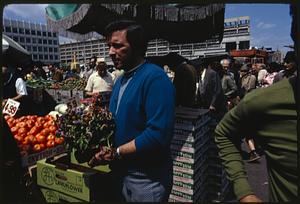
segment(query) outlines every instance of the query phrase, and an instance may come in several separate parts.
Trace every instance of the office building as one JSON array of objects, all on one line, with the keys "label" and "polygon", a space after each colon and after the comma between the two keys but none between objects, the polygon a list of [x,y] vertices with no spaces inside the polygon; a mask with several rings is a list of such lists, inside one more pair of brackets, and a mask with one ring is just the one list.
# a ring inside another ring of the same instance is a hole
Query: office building
[{"label": "office building", "polygon": [[52,32],[47,25],[17,20],[7,19],[3,19],[3,28],[2,32],[12,39],[18,43],[28,51],[31,53],[33,61],[40,61],[46,64],[60,63],[59,42],[58,33]]},{"label": "office building", "polygon": [[[181,55],[189,59],[194,59],[200,57],[204,57],[212,55],[225,54],[234,49],[249,49],[250,45],[250,16],[241,16],[243,17],[232,18],[224,20],[224,32],[223,39],[221,43],[217,40],[211,39],[204,42],[198,43],[177,44],[171,43],[165,40],[159,39],[151,40],[148,44],[148,48],[145,56],[151,56],[164,55],[170,52],[176,52]],[[60,43],[61,62],[67,64],[71,62],[75,53],[80,63],[88,62],[91,57],[94,56],[104,57],[111,64],[111,60],[108,54],[108,47],[105,42],[103,38],[101,39],[92,39],[87,41],[81,42],[73,42],[61,44]]]}]

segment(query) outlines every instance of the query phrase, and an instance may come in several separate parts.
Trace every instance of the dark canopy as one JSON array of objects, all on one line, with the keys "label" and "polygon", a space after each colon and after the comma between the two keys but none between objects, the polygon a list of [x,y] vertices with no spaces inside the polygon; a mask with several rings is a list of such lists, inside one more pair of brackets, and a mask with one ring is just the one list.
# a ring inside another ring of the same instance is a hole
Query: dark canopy
[{"label": "dark canopy", "polygon": [[222,42],[224,23],[224,14],[225,8],[224,4],[147,4],[143,3],[139,4],[114,4],[95,3],[91,4],[55,4],[49,5],[46,9],[46,16],[49,24],[54,30],[67,37],[76,38],[80,40],[92,37],[91,32],[95,31],[100,34],[104,34],[104,29],[107,24],[118,19],[129,19],[134,20],[143,25],[150,39],[160,38],[175,43],[203,42],[208,39],[215,38]]}]

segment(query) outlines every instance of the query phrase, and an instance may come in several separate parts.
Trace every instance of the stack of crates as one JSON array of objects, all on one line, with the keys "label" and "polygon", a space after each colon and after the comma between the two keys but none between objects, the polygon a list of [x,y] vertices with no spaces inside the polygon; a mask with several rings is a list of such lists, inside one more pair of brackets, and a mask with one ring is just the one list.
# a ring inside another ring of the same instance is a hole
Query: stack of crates
[{"label": "stack of crates", "polygon": [[210,127],[210,137],[209,142],[208,161],[208,198],[207,196],[208,201],[213,202],[220,202],[224,201],[231,190],[231,186],[226,176],[226,173],[224,168],[221,163],[221,159],[219,157],[217,147],[214,140],[214,130],[217,124],[216,124],[214,120],[211,120]]},{"label": "stack of crates", "polygon": [[176,109],[176,117],[173,137],[171,143],[171,149],[173,161],[173,187],[169,198],[169,202],[199,202],[207,200],[208,193],[207,188],[208,166],[208,153],[210,133],[210,125],[209,127],[210,117],[207,109],[194,109],[181,107]]}]

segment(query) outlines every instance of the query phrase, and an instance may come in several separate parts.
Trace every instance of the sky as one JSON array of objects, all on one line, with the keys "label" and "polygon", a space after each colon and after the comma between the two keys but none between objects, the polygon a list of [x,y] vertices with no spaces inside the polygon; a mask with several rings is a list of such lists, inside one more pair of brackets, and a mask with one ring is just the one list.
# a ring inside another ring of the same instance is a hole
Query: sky
[{"label": "sky", "polygon": [[[225,18],[230,18],[242,16],[250,16],[250,46],[257,47],[272,47],[273,50],[279,50],[285,53],[291,49],[283,46],[292,45],[294,44],[290,36],[291,24],[292,19],[289,13],[289,4],[262,4],[254,3],[252,4],[249,3],[245,4],[225,4]],[[46,24],[45,11],[45,7],[49,4],[10,4],[5,6],[3,12],[3,17],[34,22],[39,23]],[[60,36],[60,42],[68,41],[69,40]]]}]

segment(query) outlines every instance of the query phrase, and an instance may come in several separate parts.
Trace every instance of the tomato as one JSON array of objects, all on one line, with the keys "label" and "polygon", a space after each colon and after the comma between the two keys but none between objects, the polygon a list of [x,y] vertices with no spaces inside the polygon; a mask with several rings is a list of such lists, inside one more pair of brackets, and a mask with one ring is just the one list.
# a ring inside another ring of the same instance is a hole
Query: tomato
[{"label": "tomato", "polygon": [[36,126],[34,126],[30,129],[29,134],[33,135],[37,134],[39,130],[38,129]]},{"label": "tomato", "polygon": [[39,152],[42,151],[42,148],[40,144],[35,144],[33,147],[33,151],[35,152]]},{"label": "tomato", "polygon": [[45,148],[46,150],[46,145],[42,143],[39,144],[40,146],[42,152]]},{"label": "tomato", "polygon": [[50,115],[46,115],[44,118],[48,121],[53,120],[55,119]]},{"label": "tomato", "polygon": [[21,122],[17,123],[17,125],[19,128],[23,128],[27,126],[28,125],[24,122]]},{"label": "tomato", "polygon": [[31,115],[30,114],[29,119],[36,121],[36,120],[38,116],[36,115]]},{"label": "tomato", "polygon": [[37,138],[36,137],[32,135],[29,135],[24,138],[25,141],[28,141],[29,144],[36,144],[37,142]]},{"label": "tomato", "polygon": [[36,121],[39,123],[44,124],[46,122],[45,118],[40,116],[41,117],[37,117]]},{"label": "tomato", "polygon": [[51,131],[47,128],[44,129],[39,133],[45,136],[47,136],[50,132]]},{"label": "tomato", "polygon": [[35,126],[38,130],[39,131],[43,128],[43,124],[38,122],[35,122]]},{"label": "tomato", "polygon": [[55,122],[56,121],[50,120],[45,123],[43,125],[44,128],[47,128],[51,126],[55,126],[56,125]]},{"label": "tomato", "polygon": [[39,133],[39,134],[36,135],[37,142],[40,143],[45,143],[47,141],[45,136]]},{"label": "tomato", "polygon": [[55,146],[55,141],[54,140],[51,140],[47,141],[47,145],[46,143],[47,148],[51,148]]},{"label": "tomato", "polygon": [[55,138],[55,135],[51,133],[47,136],[47,140],[50,141],[48,140],[53,140],[54,142]]},{"label": "tomato", "polygon": [[18,129],[20,129],[16,126],[15,126],[11,128],[11,131],[14,135],[18,133]]},{"label": "tomato", "polygon": [[24,127],[20,127],[18,130],[18,134],[23,135],[27,134],[27,129]]},{"label": "tomato", "polygon": [[15,123],[15,119],[11,117],[6,121],[8,122],[16,124]]},{"label": "tomato", "polygon": [[55,134],[57,129],[56,126],[49,126],[49,130],[51,134],[52,133]]},{"label": "tomato", "polygon": [[26,122],[27,127],[30,129],[35,125],[35,124],[34,120],[30,119],[29,118]]},{"label": "tomato", "polygon": [[27,119],[26,116],[23,116],[18,119],[21,121],[21,122],[26,120]]},{"label": "tomato", "polygon": [[60,138],[56,137],[55,139],[55,143],[59,145],[60,144],[64,143],[64,138],[62,137],[58,137]]}]

